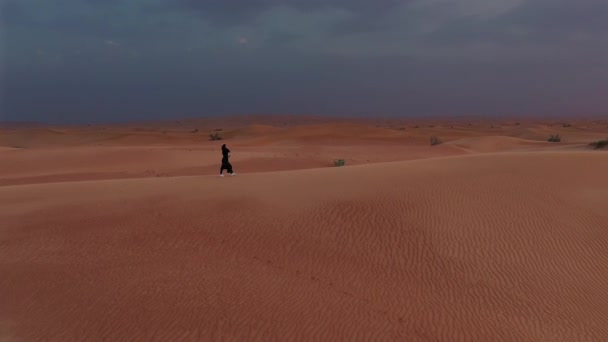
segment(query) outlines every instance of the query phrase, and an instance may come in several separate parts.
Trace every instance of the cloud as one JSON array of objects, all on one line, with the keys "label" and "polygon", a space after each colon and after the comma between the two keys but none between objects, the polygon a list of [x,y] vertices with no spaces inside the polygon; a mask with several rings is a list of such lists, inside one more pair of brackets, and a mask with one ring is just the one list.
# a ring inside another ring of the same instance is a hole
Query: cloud
[{"label": "cloud", "polygon": [[22,19],[27,16],[27,12],[19,2],[15,0],[2,0],[0,3],[0,26],[4,26],[10,24],[14,24],[18,23],[20,19]]},{"label": "cloud", "polygon": [[162,11],[171,10],[195,12],[214,25],[223,26],[230,26],[247,25],[266,12],[276,8],[289,8],[309,13],[324,11],[347,11],[355,17],[368,16],[378,17],[401,5],[408,3],[413,0],[357,0],[234,0],[230,1],[218,0],[162,0],[161,5],[157,9]]},{"label": "cloud", "polygon": [[[299,111],[322,113],[435,112],[465,113],[469,111],[512,112],[607,108],[608,101],[598,90],[608,87],[608,3],[604,0],[203,0],[0,0],[3,40],[6,98],[10,112],[27,114],[45,110],[75,115],[102,98],[108,111],[117,115],[170,112],[179,107],[179,113]],[[47,59],[58,55],[63,56],[49,68]],[[132,93],[130,103],[123,103],[125,93]],[[46,56],[38,56],[36,51],[44,51]]]}]

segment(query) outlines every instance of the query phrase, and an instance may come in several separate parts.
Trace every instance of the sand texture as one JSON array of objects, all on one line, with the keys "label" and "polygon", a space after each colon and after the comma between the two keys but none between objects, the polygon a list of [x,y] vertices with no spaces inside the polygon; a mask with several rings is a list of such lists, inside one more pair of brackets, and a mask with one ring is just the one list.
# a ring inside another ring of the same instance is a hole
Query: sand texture
[{"label": "sand texture", "polygon": [[[493,129],[488,123],[408,124],[381,124],[315,121],[285,125],[263,119],[221,131],[227,139],[209,142],[206,136],[220,124],[192,133],[196,127],[158,128],[152,125],[137,131],[132,127],[13,127],[0,130],[0,290],[0,340],[13,341],[481,341],[608,341],[608,152],[589,149],[588,143],[608,135],[605,123],[582,122],[571,128],[549,123],[509,123]],[[229,144],[237,177],[218,178],[221,143]],[[562,144],[543,141],[555,130],[563,136]],[[430,147],[429,135],[439,135],[444,143]],[[335,157],[347,160],[347,167],[332,167]]]}]

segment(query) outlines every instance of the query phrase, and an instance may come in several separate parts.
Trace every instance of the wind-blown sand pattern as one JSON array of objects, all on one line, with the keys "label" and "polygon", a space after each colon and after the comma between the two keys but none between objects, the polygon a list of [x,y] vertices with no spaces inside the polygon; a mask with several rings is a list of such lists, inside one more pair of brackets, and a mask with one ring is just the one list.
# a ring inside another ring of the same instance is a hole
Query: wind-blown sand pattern
[{"label": "wind-blown sand pattern", "polygon": [[[508,135],[511,126],[500,135],[487,133],[478,128],[458,133],[455,128],[437,128],[445,143],[431,148],[428,142],[429,128],[399,130],[372,126],[368,131],[352,124],[316,124],[312,126],[235,128],[229,140],[197,143],[188,133],[170,133],[170,143],[150,144],[155,133],[104,146],[75,129],[46,145],[0,150],[0,336],[7,340],[98,341],[306,340],[489,341],[608,341],[608,153],[587,149],[587,143],[602,136],[601,126],[587,130],[573,128],[563,143],[555,144]],[[220,143],[228,143],[238,177],[218,178]],[[44,145],[44,138],[26,140],[21,129],[2,133],[4,141],[22,139]],[[338,156],[346,158],[348,167],[329,167]],[[529,124],[527,134],[546,135]],[[343,128],[341,136],[330,132]]]}]

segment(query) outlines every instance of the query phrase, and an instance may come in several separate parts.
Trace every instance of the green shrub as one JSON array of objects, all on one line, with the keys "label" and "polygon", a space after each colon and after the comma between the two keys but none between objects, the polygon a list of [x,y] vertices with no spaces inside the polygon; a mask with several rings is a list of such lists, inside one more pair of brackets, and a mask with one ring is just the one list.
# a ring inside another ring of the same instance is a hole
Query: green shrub
[{"label": "green shrub", "polygon": [[222,137],[217,133],[213,133],[215,134],[210,134],[209,136],[211,141],[222,140]]},{"label": "green shrub", "polygon": [[346,165],[346,161],[343,159],[338,159],[334,160],[334,165],[337,167],[345,166]]},{"label": "green shrub", "polygon": [[555,134],[557,135],[551,135],[547,141],[550,142],[561,142],[561,138],[560,138],[559,134]]},{"label": "green shrub", "polygon": [[441,144],[443,142],[436,136],[431,136],[430,138],[430,142],[431,146],[433,146]]}]

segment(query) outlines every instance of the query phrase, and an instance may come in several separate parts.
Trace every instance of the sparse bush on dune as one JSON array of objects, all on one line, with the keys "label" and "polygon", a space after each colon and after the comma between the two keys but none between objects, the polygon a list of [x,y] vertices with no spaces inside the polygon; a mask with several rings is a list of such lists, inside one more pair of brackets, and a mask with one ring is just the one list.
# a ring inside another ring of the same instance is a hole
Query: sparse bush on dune
[{"label": "sparse bush on dune", "polygon": [[222,138],[218,133],[214,133],[209,135],[211,141],[222,140]]},{"label": "sparse bush on dune", "polygon": [[345,166],[346,163],[344,159],[337,159],[335,160],[334,161],[334,165],[337,167]]},{"label": "sparse bush on dune", "polygon": [[561,136],[560,138],[559,134],[555,134],[557,135],[551,135],[547,141],[550,142],[561,142]]},{"label": "sparse bush on dune", "polygon": [[568,123],[564,123],[563,126],[565,128],[571,127],[572,125]]},{"label": "sparse bush on dune", "polygon": [[608,139],[604,139],[606,140],[602,140],[591,143],[590,146],[591,146],[595,149],[602,149],[608,146]]},{"label": "sparse bush on dune", "polygon": [[433,146],[441,144],[443,142],[436,136],[431,136],[430,138],[430,142],[431,146]]}]

